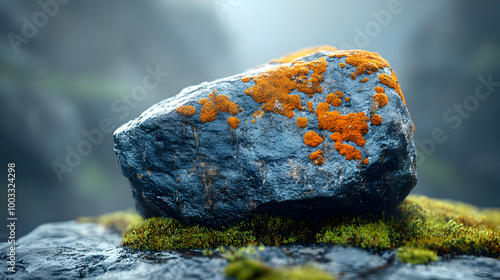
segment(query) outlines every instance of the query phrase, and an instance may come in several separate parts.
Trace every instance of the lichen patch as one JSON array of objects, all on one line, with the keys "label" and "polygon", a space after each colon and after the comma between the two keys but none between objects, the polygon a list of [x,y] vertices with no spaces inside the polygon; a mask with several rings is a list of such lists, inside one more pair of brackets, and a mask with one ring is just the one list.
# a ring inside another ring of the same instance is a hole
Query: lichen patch
[{"label": "lichen patch", "polygon": [[192,116],[196,114],[196,108],[192,106],[181,106],[176,109],[177,114],[182,115],[188,116]]},{"label": "lichen patch", "polygon": [[[200,105],[204,105],[203,106],[200,113],[200,120],[202,123],[214,121],[219,113],[220,112],[225,112],[229,113],[234,116],[243,110],[238,105],[231,101],[229,99],[226,95],[217,95],[217,91],[213,90],[209,95],[208,99],[204,98],[199,101]],[[239,119],[235,118],[231,119],[231,122],[228,118],[228,125],[235,129],[239,124]]]},{"label": "lichen patch", "polygon": [[[300,92],[304,92],[311,97],[316,93],[322,93],[322,88],[320,84],[323,80],[323,74],[326,69],[327,62],[325,58],[321,58],[317,60],[309,62],[298,62],[291,66],[285,65],[278,66],[260,74],[252,77],[255,83],[255,85],[245,90],[246,94],[251,96],[255,101],[262,104],[261,109],[266,112],[271,112],[281,114],[291,118],[294,116],[293,110],[305,110],[302,106],[300,97],[296,94],[290,95],[291,91],[296,89]],[[311,76],[308,78],[308,73]]]}]

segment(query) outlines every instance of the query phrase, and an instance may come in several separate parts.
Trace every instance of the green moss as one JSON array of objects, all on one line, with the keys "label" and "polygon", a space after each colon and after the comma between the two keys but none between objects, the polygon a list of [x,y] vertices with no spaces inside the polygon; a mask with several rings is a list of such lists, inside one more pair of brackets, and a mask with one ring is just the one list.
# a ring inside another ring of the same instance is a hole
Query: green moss
[{"label": "green moss", "polygon": [[231,263],[226,267],[224,272],[226,276],[230,277],[234,277],[240,280],[245,280],[258,279],[270,273],[271,269],[266,266],[265,264],[260,261],[253,259],[243,259],[245,260],[236,261]]},{"label": "green moss", "polygon": [[407,247],[398,249],[397,255],[397,259],[401,262],[405,263],[420,264],[425,264],[429,263],[433,261],[437,261],[438,259],[437,253],[433,251],[427,249],[415,248],[405,248]]},{"label": "green moss", "polygon": [[186,225],[169,218],[155,218],[144,220],[130,227],[124,233],[122,245],[142,250],[186,249],[191,248],[216,248],[220,246],[229,246],[242,247],[250,244],[279,245],[297,242],[313,243],[319,242],[366,248],[389,250],[402,247],[419,248],[435,251],[440,255],[447,254],[471,254],[496,257],[500,256],[500,211],[492,209],[483,210],[463,203],[432,199],[422,196],[411,195],[392,212],[379,215],[345,216],[319,220],[298,221],[287,218],[264,215],[255,216],[251,221],[242,222],[222,230],[209,229],[198,225]]},{"label": "green moss", "polygon": [[[245,247],[243,247],[237,248],[233,246],[227,247],[221,247],[223,246],[216,248],[217,252],[222,253],[225,258],[230,261],[240,260],[242,259],[256,257],[258,256],[258,251],[263,251],[266,249],[265,248],[262,244],[258,246],[258,247],[254,245],[249,245]],[[214,251],[210,249],[206,249],[203,251],[204,255],[212,255]]]},{"label": "green moss", "polygon": [[298,267],[281,267],[273,268],[267,267],[264,263],[259,260],[259,251],[264,251],[265,247],[262,245],[256,246],[250,245],[248,246],[239,248],[231,247],[227,248],[223,247],[216,248],[218,252],[223,254],[224,257],[230,261],[229,265],[225,268],[224,272],[226,276],[235,278],[241,280],[269,280],[292,279],[311,279],[313,280],[334,279],[330,274],[311,265],[307,265]]},{"label": "green moss", "polygon": [[457,254],[468,254],[489,256],[496,257],[500,256],[500,211],[491,209],[485,210],[469,205],[463,203],[431,199],[423,196],[413,196],[408,199],[408,202],[419,207],[418,211],[424,216],[425,220],[417,234],[418,239],[404,240],[407,247],[420,247],[435,251],[440,255],[448,253]]},{"label": "green moss", "polygon": [[282,279],[313,280],[331,280],[336,279],[326,272],[310,265],[299,267],[286,267],[270,268],[260,261],[252,259],[245,259],[232,262],[225,268],[225,275],[229,277],[233,277],[239,280],[278,280]]},{"label": "green moss", "polygon": [[110,229],[115,230],[121,233],[125,231],[129,225],[134,224],[142,220],[142,217],[133,210],[128,210],[124,211],[120,211],[112,213],[106,214],[96,217],[81,217],[77,219],[77,222],[84,223],[94,223],[101,224]]},{"label": "green moss", "polygon": [[349,223],[343,223],[326,230],[325,234],[318,234],[317,238],[319,242],[328,243],[341,244],[347,246],[353,246],[365,248],[383,248],[387,249],[391,248],[390,237],[390,231],[391,229],[388,224],[381,220],[370,222],[360,219],[353,218]]},{"label": "green moss", "polygon": [[231,246],[240,247],[255,243],[255,238],[251,232],[240,227],[235,227],[222,231],[206,228],[195,224],[187,225],[173,219],[155,217],[140,222],[125,232],[122,245],[138,249],[145,250],[182,249],[201,248],[215,248],[221,246]]}]

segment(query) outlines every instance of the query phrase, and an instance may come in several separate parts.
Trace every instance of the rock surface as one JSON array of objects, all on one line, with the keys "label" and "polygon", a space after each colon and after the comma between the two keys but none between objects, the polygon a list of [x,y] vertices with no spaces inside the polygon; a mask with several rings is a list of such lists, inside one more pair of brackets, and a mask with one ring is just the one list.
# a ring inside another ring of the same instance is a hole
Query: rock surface
[{"label": "rock surface", "polygon": [[[9,244],[0,243],[0,259],[4,267],[0,275],[0,279],[122,279],[224,279],[223,271],[228,263],[220,254],[205,256],[198,250],[151,252],[134,251],[120,247],[120,235],[95,224],[80,224],[72,221],[46,224],[40,226],[30,233],[18,240],[16,254],[17,262],[16,266],[17,272],[13,274],[8,272],[5,266]],[[397,261],[393,252],[378,254],[356,248],[346,248],[337,246],[315,245],[291,245],[278,247],[266,247],[264,251],[259,252],[259,258],[270,267],[289,265],[296,266],[311,263],[343,279],[465,279],[500,279],[500,260],[491,258],[467,256],[452,258],[441,258],[436,262],[426,265],[417,265],[403,264]]]},{"label": "rock surface", "polygon": [[403,200],[416,184],[416,152],[413,140],[412,124],[396,75],[387,62],[377,54],[364,51],[337,51],[312,49],[301,52],[302,58],[286,63],[300,55],[294,54],[242,74],[186,88],[174,97],[163,101],[146,110],[140,117],[121,126],[115,133],[115,148],[121,170],[131,183],[138,212],[145,217],[168,216],[189,223],[195,222],[207,226],[218,227],[246,219],[252,214],[265,212],[275,215],[284,215],[299,219],[350,212],[378,211],[394,207]]}]

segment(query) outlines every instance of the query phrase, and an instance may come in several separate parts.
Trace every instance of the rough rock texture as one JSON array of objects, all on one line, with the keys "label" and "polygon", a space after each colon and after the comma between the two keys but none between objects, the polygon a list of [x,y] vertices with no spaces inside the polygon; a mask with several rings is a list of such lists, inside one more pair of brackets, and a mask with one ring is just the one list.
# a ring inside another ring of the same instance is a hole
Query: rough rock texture
[{"label": "rough rock texture", "polygon": [[416,184],[416,152],[413,140],[412,124],[396,75],[387,62],[377,54],[364,51],[337,51],[312,49],[300,52],[301,57],[288,63],[290,56],[242,74],[186,88],[176,96],[152,106],[138,118],[125,124],[115,132],[115,148],[122,172],[131,182],[138,212],[145,217],[166,216],[184,221],[217,227],[248,218],[250,214],[264,212],[296,218],[306,218],[343,213],[381,210],[397,206]]},{"label": "rough rock texture", "polygon": [[[16,254],[17,262],[15,274],[7,272],[6,266],[8,243],[0,243],[0,260],[4,267],[0,273],[0,279],[122,279],[224,279],[223,271],[228,263],[220,254],[205,256],[198,250],[152,252],[132,251],[126,248],[120,248],[120,235],[104,229],[98,224],[80,224],[73,222],[62,222],[41,225],[29,234],[19,239]],[[311,263],[343,279],[462,279],[466,280],[483,279],[500,279],[500,260],[491,258],[467,256],[452,258],[442,258],[428,265],[417,265],[403,264],[395,260],[394,251],[378,254],[356,248],[346,248],[337,246],[315,245],[290,245],[278,247],[266,247],[264,251],[259,252],[259,258],[269,266],[300,265]]]}]

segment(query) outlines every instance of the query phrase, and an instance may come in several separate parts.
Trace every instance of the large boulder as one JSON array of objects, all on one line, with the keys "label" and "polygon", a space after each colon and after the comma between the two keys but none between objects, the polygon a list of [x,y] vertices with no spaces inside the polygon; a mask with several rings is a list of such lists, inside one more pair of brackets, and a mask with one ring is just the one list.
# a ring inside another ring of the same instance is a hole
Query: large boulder
[{"label": "large boulder", "polygon": [[172,217],[188,223],[196,222],[208,226],[218,227],[243,220],[255,213],[266,213],[297,218],[310,218],[339,214],[386,210],[397,206],[408,194],[416,184],[416,152],[413,140],[413,126],[396,75],[387,62],[376,53],[358,50],[338,51],[329,47],[303,50],[242,74],[186,88],[177,95],[152,106],[138,118],[123,125],[115,133],[115,148],[121,170],[131,183],[137,209],[144,217],[159,216]]}]

